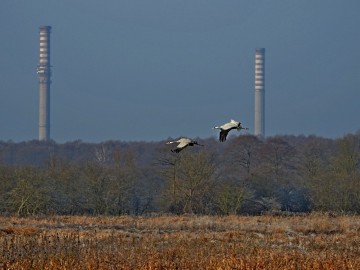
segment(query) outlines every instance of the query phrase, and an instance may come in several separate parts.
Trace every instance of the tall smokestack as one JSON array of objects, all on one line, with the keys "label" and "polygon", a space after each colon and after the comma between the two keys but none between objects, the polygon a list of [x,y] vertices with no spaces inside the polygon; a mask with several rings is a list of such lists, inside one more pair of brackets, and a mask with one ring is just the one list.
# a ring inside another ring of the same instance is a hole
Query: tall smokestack
[{"label": "tall smokestack", "polygon": [[50,92],[51,76],[50,53],[50,38],[51,26],[39,26],[40,38],[40,51],[39,64],[37,69],[37,73],[39,78],[39,140],[50,140]]},{"label": "tall smokestack", "polygon": [[265,48],[259,48],[255,50],[255,121],[254,125],[255,131],[255,135],[261,137],[265,137]]}]

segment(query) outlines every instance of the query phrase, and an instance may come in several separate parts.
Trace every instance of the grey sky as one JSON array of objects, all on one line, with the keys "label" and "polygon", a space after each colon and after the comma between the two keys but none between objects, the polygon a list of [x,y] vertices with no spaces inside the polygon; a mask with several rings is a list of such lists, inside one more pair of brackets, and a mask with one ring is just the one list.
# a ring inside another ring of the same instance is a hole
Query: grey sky
[{"label": "grey sky", "polygon": [[38,83],[36,69],[38,63],[39,25],[51,25],[51,62],[53,69],[51,92],[51,137],[58,142],[81,140],[91,142],[110,140],[160,140],[172,137],[185,136],[206,138],[218,134],[212,128],[233,118],[242,122],[253,134],[254,124],[254,67],[255,47],[266,47],[266,135],[289,134],[293,135],[310,134],[333,138],[360,130],[359,116],[360,112],[360,0],[308,0],[294,1],[282,0],[150,0],[104,0],[0,0],[0,140],[28,141],[38,137]]}]

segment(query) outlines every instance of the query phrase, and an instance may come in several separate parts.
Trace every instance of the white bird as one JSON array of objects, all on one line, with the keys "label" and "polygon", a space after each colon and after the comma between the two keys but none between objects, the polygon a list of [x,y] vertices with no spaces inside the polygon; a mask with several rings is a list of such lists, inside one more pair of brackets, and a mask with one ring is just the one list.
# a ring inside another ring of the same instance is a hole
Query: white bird
[{"label": "white bird", "polygon": [[235,129],[237,129],[239,132],[241,129],[248,130],[248,128],[244,127],[241,126],[241,123],[231,119],[230,122],[226,123],[221,126],[216,126],[212,129],[220,129],[221,131],[220,130],[219,140],[220,142],[224,142],[225,141],[228,134],[230,130]]},{"label": "white bird", "polygon": [[188,146],[195,146],[193,145],[205,146],[200,144],[195,141],[188,138],[180,138],[180,139],[176,141],[172,141],[165,143],[168,144],[178,143],[177,147],[176,148],[171,150],[173,152],[179,153],[180,151],[184,149]]}]

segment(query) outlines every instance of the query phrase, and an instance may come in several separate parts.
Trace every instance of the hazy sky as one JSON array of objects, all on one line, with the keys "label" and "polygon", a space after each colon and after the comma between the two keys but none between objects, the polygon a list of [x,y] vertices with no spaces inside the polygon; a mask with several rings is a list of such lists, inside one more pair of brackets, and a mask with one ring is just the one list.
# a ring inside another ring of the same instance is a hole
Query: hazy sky
[{"label": "hazy sky", "polygon": [[127,0],[0,0],[0,140],[24,141],[38,138],[38,81],[36,70],[39,60],[39,25],[52,25],[51,42],[51,62],[53,69],[51,92],[51,136],[57,143],[80,139],[87,142],[99,142],[109,140],[135,140],[156,141],[172,137],[184,136],[205,138],[218,135],[212,128],[233,118],[254,131],[254,66],[255,48],[266,47],[266,135],[315,135],[334,138],[358,131],[360,127],[360,0],[296,0]]}]

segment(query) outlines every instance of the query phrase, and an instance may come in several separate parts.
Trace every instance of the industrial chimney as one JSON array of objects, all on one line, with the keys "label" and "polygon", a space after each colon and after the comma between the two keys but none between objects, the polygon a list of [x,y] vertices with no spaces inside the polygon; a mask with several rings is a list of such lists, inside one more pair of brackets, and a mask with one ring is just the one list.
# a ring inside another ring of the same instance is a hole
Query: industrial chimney
[{"label": "industrial chimney", "polygon": [[256,136],[263,138],[265,137],[265,48],[259,48],[255,50],[255,120],[254,127]]},{"label": "industrial chimney", "polygon": [[39,140],[50,140],[50,92],[51,76],[50,53],[50,36],[51,26],[39,26],[40,38],[40,51],[39,64],[37,70],[39,81]]}]

